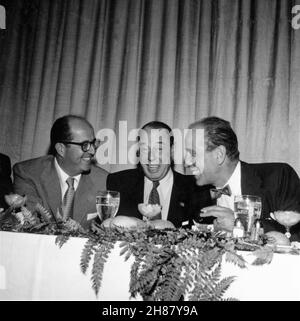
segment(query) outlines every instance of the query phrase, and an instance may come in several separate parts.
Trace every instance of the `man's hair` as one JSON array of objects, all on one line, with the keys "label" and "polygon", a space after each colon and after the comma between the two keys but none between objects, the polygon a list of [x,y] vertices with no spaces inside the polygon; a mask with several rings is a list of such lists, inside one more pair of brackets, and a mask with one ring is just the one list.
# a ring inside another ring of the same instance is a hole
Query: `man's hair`
[{"label": "man's hair", "polygon": [[50,145],[49,154],[56,155],[56,151],[55,147],[56,143],[62,142],[65,141],[72,141],[73,138],[70,126],[70,121],[73,119],[83,120],[83,121],[87,122],[87,121],[84,117],[76,115],[66,115],[57,119],[56,119],[52,126],[50,134]]},{"label": "man's hair", "polygon": [[239,159],[238,141],[236,135],[231,126],[229,122],[223,119],[216,117],[207,117],[191,124],[188,128],[203,128],[205,132],[206,138],[206,147],[209,152],[222,144],[226,149],[226,154],[231,161]]},{"label": "man's hair", "polygon": [[[166,129],[170,134],[170,142],[171,146],[173,145],[174,141],[174,137],[172,131],[172,129],[166,124],[160,121],[151,121],[142,126],[141,130],[154,129]],[[140,138],[138,135],[138,140],[139,142]]]}]

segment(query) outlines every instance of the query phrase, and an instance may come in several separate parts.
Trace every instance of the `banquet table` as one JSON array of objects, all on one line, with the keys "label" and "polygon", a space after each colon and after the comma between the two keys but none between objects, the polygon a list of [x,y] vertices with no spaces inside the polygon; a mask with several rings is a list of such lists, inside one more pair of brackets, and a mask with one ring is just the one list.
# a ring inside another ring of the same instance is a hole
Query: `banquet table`
[{"label": "banquet table", "polygon": [[[60,248],[55,243],[56,236],[47,235],[7,232],[0,232],[0,300],[53,300],[58,301],[62,300],[91,301],[97,300],[104,301],[119,301],[140,300],[141,297],[131,298],[129,291],[130,269],[133,262],[133,257],[126,262],[121,254],[118,242],[111,253],[104,267],[102,284],[97,297],[92,287],[91,276],[91,263],[85,275],[81,273],[80,260],[81,252],[86,241],[84,238],[71,238]],[[242,269],[237,266],[223,260],[222,267],[222,277],[231,276],[236,276],[235,281],[231,284],[224,297],[230,297],[242,300],[269,301],[300,300],[300,256],[288,254],[274,254],[271,264],[260,266],[247,265],[247,268]],[[240,252],[249,263],[253,258],[250,252]]]}]

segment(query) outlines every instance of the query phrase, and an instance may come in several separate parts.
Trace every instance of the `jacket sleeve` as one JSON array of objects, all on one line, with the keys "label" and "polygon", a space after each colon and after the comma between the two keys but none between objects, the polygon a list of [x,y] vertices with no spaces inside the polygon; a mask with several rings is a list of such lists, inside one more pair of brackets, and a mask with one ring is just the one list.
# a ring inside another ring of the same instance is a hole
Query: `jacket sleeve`
[{"label": "jacket sleeve", "polygon": [[285,210],[296,211],[300,213],[300,180],[297,174],[293,168],[287,164],[283,164],[281,172],[279,176],[277,184],[278,188],[275,196],[274,202],[276,202],[276,210]]},{"label": "jacket sleeve", "polygon": [[26,195],[27,197],[27,202],[26,204],[29,210],[33,210],[35,207],[37,203],[43,204],[43,202],[41,198],[40,198],[35,185],[34,180],[30,175],[23,167],[21,164],[16,164],[13,168],[14,185],[13,183],[14,192],[22,196]]}]

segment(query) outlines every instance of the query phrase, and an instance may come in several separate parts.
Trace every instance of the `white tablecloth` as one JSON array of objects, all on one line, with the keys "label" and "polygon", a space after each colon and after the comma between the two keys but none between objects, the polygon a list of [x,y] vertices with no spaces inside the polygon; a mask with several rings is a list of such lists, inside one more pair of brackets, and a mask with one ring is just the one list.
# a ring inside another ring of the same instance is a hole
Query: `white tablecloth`
[{"label": "white tablecloth", "polygon": [[[123,256],[119,256],[120,250],[118,244],[114,248],[104,269],[102,286],[97,298],[94,292],[90,278],[91,265],[85,276],[80,269],[80,257],[86,239],[78,238],[71,238],[60,249],[55,243],[55,236],[39,235],[22,233],[0,232],[0,300],[86,300],[117,301],[130,299],[129,287],[130,269],[133,262],[133,257],[125,262]],[[236,276],[236,280],[231,285],[224,297],[232,297],[242,300],[300,300],[300,256],[284,254],[275,254],[271,264],[262,266],[253,266],[249,265],[247,269],[242,269],[230,263],[222,263],[222,276]],[[243,251],[243,256],[251,261],[251,254]]]},{"label": "white tablecloth", "polygon": [[71,238],[60,248],[55,243],[56,236],[6,232],[0,232],[0,300],[95,300],[108,301],[130,300],[129,288],[130,268],[133,261],[131,257],[126,263],[123,257],[119,256],[120,248],[115,248],[112,252],[108,261],[105,265],[103,275],[103,282],[97,298],[92,288],[91,275],[91,264],[86,274],[83,274],[80,269],[80,258],[83,247],[86,241],[84,238]]}]

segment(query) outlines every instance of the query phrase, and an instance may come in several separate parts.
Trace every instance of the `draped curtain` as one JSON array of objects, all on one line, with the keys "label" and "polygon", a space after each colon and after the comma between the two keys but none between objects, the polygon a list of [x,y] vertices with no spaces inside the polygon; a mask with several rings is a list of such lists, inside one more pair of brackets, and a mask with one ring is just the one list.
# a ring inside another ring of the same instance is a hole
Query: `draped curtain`
[{"label": "draped curtain", "polygon": [[[300,31],[291,26],[292,8],[300,1],[284,0],[30,0],[0,1],[6,10],[6,29],[0,32],[0,151],[9,155],[13,163],[21,160],[44,155],[49,147],[49,134],[52,123],[58,117],[70,113],[84,115],[95,128],[95,133],[104,128],[110,128],[117,133],[116,146],[120,145],[118,133],[120,121],[127,121],[127,132],[152,120],[164,121],[174,128],[183,129],[193,122],[203,117],[215,115],[229,120],[238,136],[241,159],[249,162],[278,161],[288,162],[300,173]],[[110,171],[126,169],[132,164],[117,164],[106,167]]]}]

